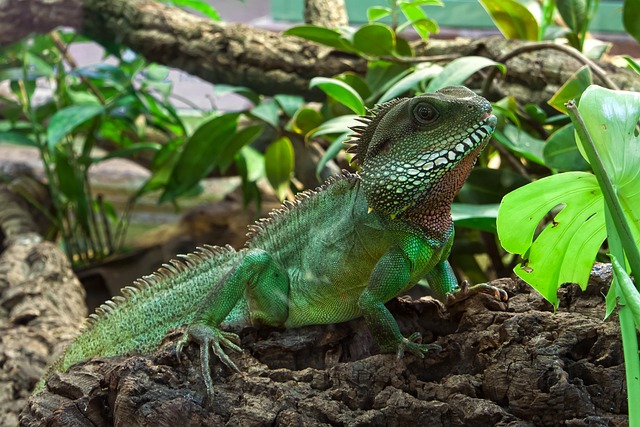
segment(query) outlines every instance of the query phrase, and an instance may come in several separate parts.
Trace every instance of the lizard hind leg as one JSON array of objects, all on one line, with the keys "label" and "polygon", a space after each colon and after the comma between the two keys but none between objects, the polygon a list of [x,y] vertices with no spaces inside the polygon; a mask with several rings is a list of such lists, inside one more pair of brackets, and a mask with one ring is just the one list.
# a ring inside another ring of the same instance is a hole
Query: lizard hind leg
[{"label": "lizard hind leg", "polygon": [[[288,293],[289,281],[287,275],[278,264],[266,251],[259,249],[251,249],[246,251],[239,265],[218,282],[213,284],[211,290],[201,304],[187,330],[177,345],[176,350],[178,357],[185,344],[191,341],[195,342],[200,346],[201,369],[209,400],[213,398],[213,388],[209,360],[209,347],[223,363],[236,372],[241,372],[224,351],[223,346],[242,353],[241,347],[233,341],[240,342],[239,337],[235,334],[221,330],[219,326],[222,321],[241,321],[252,322],[256,321],[276,325],[284,323],[288,314]],[[237,312],[233,319],[227,318],[234,308],[244,297],[248,305],[248,310],[240,310],[239,313],[244,313],[244,319],[237,318]]]}]

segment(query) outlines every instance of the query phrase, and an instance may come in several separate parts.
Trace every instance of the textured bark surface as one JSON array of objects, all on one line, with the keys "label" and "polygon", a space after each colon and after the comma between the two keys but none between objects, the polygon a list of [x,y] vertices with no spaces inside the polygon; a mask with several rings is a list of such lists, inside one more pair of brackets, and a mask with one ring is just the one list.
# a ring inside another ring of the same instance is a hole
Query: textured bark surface
[{"label": "textured bark surface", "polygon": [[304,18],[305,23],[332,28],[348,25],[348,17],[344,0],[305,0]]},{"label": "textured bark surface", "polygon": [[[152,0],[83,0],[78,7],[80,0],[6,0],[0,3],[0,44],[16,41],[28,31],[45,32],[62,23],[78,29],[92,38],[123,43],[152,61],[178,68],[211,82],[245,86],[265,95],[281,93],[300,94],[309,99],[321,99],[321,92],[309,92],[308,87],[310,79],[317,76],[331,76],[349,71],[361,74],[366,71],[366,62],[360,58],[293,37],[240,24],[217,23]],[[541,104],[580,66],[576,61],[557,51],[545,50],[535,53],[519,56],[508,62],[508,73],[500,89],[523,103],[535,102]],[[446,54],[479,55],[495,59],[526,42],[507,40],[498,37],[477,39],[434,40],[416,45],[416,55],[425,56]],[[631,71],[605,65],[612,78],[623,89],[640,91],[640,78]],[[48,14],[40,9],[41,3],[50,4],[54,12]],[[4,30],[17,22],[23,22],[16,31]],[[12,15],[18,9],[27,16],[18,18]],[[68,10],[69,15],[63,21],[58,17]],[[480,82],[476,80],[469,85],[477,88]],[[17,5],[15,10],[4,5]]]},{"label": "textured bark surface", "polygon": [[77,333],[78,326],[87,313],[84,303],[84,290],[72,270],[66,257],[58,247],[41,239],[35,223],[31,218],[26,203],[5,187],[0,185],[0,226],[4,235],[4,250],[0,256],[0,426],[15,426],[18,421],[18,414],[25,405],[35,383],[42,374],[52,355],[60,352],[65,344]]},{"label": "textured bark surface", "polygon": [[571,285],[561,290],[561,309],[554,315],[549,305],[525,285],[506,279],[494,283],[510,293],[507,305],[480,294],[446,311],[431,299],[393,301],[389,305],[404,332],[421,331],[426,340],[438,343],[443,350],[429,353],[422,360],[410,355],[398,361],[394,355],[379,355],[361,319],[343,324],[286,330],[246,328],[240,332],[245,354],[231,354],[245,373],[233,374],[213,361],[215,395],[212,402],[206,403],[196,345],[189,345],[178,363],[174,345],[182,330],[169,333],[163,345],[154,355],[92,360],[75,366],[68,373],[53,376],[46,391],[32,399],[22,415],[23,426],[58,425],[138,425],[153,426],[196,425],[310,426],[321,425],[390,426],[413,425],[438,426],[626,426],[627,412],[619,328],[615,319],[603,322],[604,304],[602,294],[610,277],[610,268],[599,266],[586,293]]}]

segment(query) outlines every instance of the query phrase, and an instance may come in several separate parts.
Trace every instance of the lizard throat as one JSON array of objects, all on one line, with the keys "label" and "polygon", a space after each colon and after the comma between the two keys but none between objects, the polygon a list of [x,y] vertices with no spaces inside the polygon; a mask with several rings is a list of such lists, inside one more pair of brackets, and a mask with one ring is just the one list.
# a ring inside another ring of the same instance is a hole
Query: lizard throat
[{"label": "lizard throat", "polygon": [[466,156],[454,167],[441,176],[416,204],[415,207],[410,208],[401,213],[397,218],[421,230],[426,237],[441,240],[446,240],[452,231],[453,223],[451,215],[451,203],[468,177],[483,146],[480,146]]}]

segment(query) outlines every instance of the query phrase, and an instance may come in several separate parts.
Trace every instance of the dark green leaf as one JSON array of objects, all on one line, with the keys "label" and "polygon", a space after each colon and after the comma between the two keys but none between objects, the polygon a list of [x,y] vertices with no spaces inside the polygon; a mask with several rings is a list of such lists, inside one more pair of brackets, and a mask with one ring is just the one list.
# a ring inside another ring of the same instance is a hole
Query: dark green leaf
[{"label": "dark green leaf", "polygon": [[584,159],[580,153],[576,144],[574,132],[574,128],[572,124],[567,124],[555,132],[548,138],[543,151],[544,159],[547,167],[557,169],[562,171],[579,170],[587,170],[590,168],[588,163]]},{"label": "dark green leaf", "polygon": [[531,135],[518,127],[506,123],[502,132],[498,130],[494,133],[494,137],[501,143],[511,150],[521,155],[527,159],[542,165],[544,165],[543,155],[544,141]]},{"label": "dark green leaf", "polygon": [[472,204],[453,203],[451,207],[451,214],[456,226],[458,226],[485,231],[496,234],[496,220],[498,213],[499,204],[486,204],[482,205]]},{"label": "dark green leaf", "polygon": [[263,125],[253,125],[242,129],[235,133],[224,145],[221,152],[216,166],[224,173],[234,159],[237,154],[244,146],[249,145],[263,132]]},{"label": "dark green leaf", "polygon": [[104,108],[102,105],[88,104],[86,105],[74,105],[60,110],[51,117],[47,131],[47,143],[51,152],[57,143],[64,137],[70,133],[79,126],[91,119],[104,113]]},{"label": "dark green leaf", "polygon": [[350,132],[349,128],[358,124],[355,120],[358,116],[354,115],[346,115],[333,118],[323,123],[317,128],[307,134],[305,138],[306,140],[310,140],[315,137],[323,135],[332,134],[341,134],[346,132]]},{"label": "dark green leaf", "polygon": [[26,146],[33,147],[37,147],[37,144],[30,138],[24,134],[12,131],[0,131],[0,143],[9,143]]},{"label": "dark green leaf", "polygon": [[474,56],[468,56],[455,59],[446,65],[439,74],[431,80],[426,89],[427,92],[432,92],[448,86],[463,84],[468,78],[481,69],[491,66],[496,66],[503,74],[507,71],[505,65],[484,57]]},{"label": "dark green leaf", "polygon": [[461,189],[458,195],[458,200],[463,203],[468,204],[488,204],[499,203],[506,194],[530,182],[521,175],[505,168],[495,169],[476,167],[472,171],[469,177]]},{"label": "dark green leaf", "polygon": [[364,79],[357,74],[352,72],[345,72],[335,76],[335,78],[345,83],[350,86],[358,92],[362,99],[368,98],[372,94],[367,84]]},{"label": "dark green leaf", "polygon": [[280,200],[284,200],[289,190],[289,183],[294,167],[294,152],[292,144],[288,137],[281,137],[270,144],[265,153],[265,169],[267,178],[271,184]]},{"label": "dark green leaf", "polygon": [[100,157],[95,157],[91,159],[91,163],[97,163],[113,158],[132,158],[137,154],[144,151],[159,151],[162,147],[162,145],[158,143],[146,142],[138,142],[136,144],[126,148],[115,150],[110,152],[104,156]]},{"label": "dark green leaf", "polygon": [[290,126],[290,130],[301,135],[305,135],[309,132],[321,125],[323,121],[323,117],[321,113],[314,109],[310,108],[302,108],[297,111],[292,120]]},{"label": "dark green leaf", "polygon": [[623,6],[623,23],[625,31],[630,35],[640,44],[640,0],[625,0]]},{"label": "dark green leaf", "polygon": [[562,18],[567,25],[574,33],[579,34],[588,23],[587,16],[587,0],[555,0],[556,7]]},{"label": "dark green leaf", "polygon": [[430,64],[418,67],[393,85],[378,99],[377,103],[382,103],[404,94],[410,91],[417,91],[420,84],[438,75],[442,70],[441,66],[433,64]]},{"label": "dark green leaf", "polygon": [[201,124],[187,141],[179,158],[173,169],[165,190],[161,197],[160,202],[167,201],[178,197],[188,191],[209,174],[218,160],[225,142],[235,134],[239,113],[231,113],[215,117]]},{"label": "dark green leaf", "polygon": [[343,133],[336,138],[331,144],[325,152],[318,163],[316,167],[316,174],[319,178],[326,164],[331,160],[337,156],[337,155],[344,146],[344,142],[349,138],[349,133]]},{"label": "dark green leaf", "polygon": [[623,59],[628,63],[628,67],[633,70],[637,73],[640,74],[640,64],[639,64],[632,58],[628,56],[623,56]]},{"label": "dark green leaf", "polygon": [[123,89],[130,84],[130,77],[122,71],[122,69],[112,65],[101,63],[103,64],[96,64],[76,69],[70,74],[74,75],[81,76],[100,81],[104,85],[112,85],[117,88]]}]

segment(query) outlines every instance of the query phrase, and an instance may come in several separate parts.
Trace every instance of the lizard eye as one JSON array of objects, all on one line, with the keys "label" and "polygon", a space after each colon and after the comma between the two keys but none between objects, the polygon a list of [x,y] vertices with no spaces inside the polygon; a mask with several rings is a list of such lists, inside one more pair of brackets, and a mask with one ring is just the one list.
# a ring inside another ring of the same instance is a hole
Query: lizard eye
[{"label": "lizard eye", "polygon": [[416,120],[422,124],[428,124],[434,122],[438,117],[438,111],[429,104],[425,103],[421,103],[416,105],[413,111],[414,116]]}]

